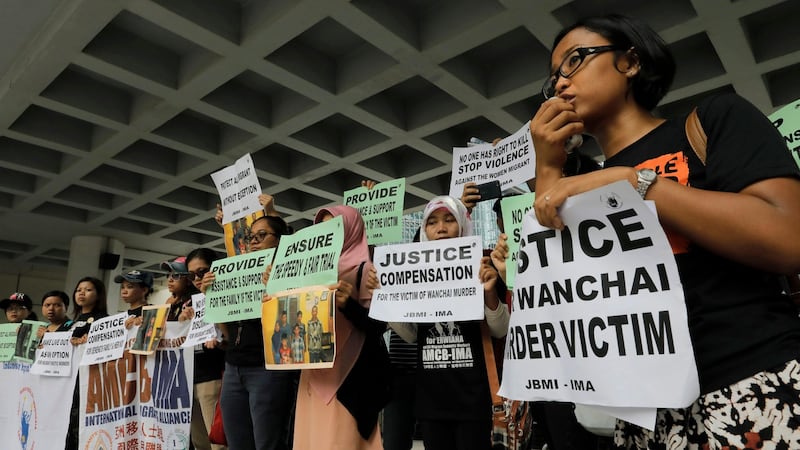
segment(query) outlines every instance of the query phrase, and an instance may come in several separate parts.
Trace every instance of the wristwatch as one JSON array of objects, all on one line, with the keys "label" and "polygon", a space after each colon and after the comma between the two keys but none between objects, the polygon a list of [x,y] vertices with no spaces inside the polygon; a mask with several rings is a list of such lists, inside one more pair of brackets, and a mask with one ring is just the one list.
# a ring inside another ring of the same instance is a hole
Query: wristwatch
[{"label": "wristwatch", "polygon": [[637,172],[637,191],[644,200],[647,192],[652,184],[656,182],[657,178],[657,173],[651,169],[646,168],[644,169],[639,169]]}]

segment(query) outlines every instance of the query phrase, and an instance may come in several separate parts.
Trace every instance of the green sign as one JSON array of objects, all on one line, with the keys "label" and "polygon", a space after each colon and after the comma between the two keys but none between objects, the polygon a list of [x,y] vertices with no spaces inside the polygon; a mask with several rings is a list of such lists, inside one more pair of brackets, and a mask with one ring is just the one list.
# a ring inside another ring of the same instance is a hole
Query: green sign
[{"label": "green sign", "polygon": [[796,164],[800,167],[800,98],[775,112],[769,118],[781,134]]},{"label": "green sign", "polygon": [[261,317],[261,300],[266,288],[261,278],[267,267],[272,261],[275,249],[266,249],[214,261],[210,270],[215,273],[215,280],[212,286],[206,291],[206,302],[205,321],[209,323],[220,323],[257,318]]},{"label": "green sign", "polygon": [[344,204],[358,209],[365,223],[368,243],[374,245],[402,242],[402,216],[404,207],[405,187],[405,177],[376,184],[372,189],[361,187],[344,192]]},{"label": "green sign", "polygon": [[0,361],[9,361],[14,355],[16,346],[17,334],[17,330],[20,324],[14,323],[10,323],[6,324],[0,324]]},{"label": "green sign", "polygon": [[39,343],[38,332],[40,327],[47,327],[48,323],[44,322],[28,320],[23,320],[17,330],[17,336],[14,357],[17,360],[28,362],[33,362],[35,358],[35,352]]},{"label": "green sign", "polygon": [[501,200],[501,206],[504,229],[504,231],[508,236],[507,244],[509,248],[509,255],[506,261],[506,283],[509,288],[514,286],[515,279],[517,268],[517,257],[523,216],[532,209],[535,196],[534,192],[521,195],[506,197]]},{"label": "green sign", "polygon": [[267,286],[267,292],[271,294],[291,289],[321,285],[326,286],[334,284],[338,281],[338,262],[342,250],[344,238],[343,222],[342,217],[338,216],[326,221],[303,229],[292,235],[283,236],[280,242],[272,268]]}]

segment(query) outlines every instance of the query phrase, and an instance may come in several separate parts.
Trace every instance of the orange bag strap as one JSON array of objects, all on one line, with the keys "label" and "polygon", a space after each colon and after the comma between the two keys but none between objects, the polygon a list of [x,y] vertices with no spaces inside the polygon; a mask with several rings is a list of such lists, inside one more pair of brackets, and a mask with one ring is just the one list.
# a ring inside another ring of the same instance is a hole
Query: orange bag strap
[{"label": "orange bag strap", "polygon": [[697,111],[696,106],[687,117],[685,125],[685,131],[691,147],[704,165],[706,165],[707,153],[707,137],[703,129]]},{"label": "orange bag strap", "polygon": [[488,327],[484,320],[480,322],[482,341],[485,363],[489,382],[490,392],[492,399],[493,411],[496,413],[504,411],[504,404],[503,400],[498,394],[500,386],[499,382],[499,378],[495,362],[493,345]]}]

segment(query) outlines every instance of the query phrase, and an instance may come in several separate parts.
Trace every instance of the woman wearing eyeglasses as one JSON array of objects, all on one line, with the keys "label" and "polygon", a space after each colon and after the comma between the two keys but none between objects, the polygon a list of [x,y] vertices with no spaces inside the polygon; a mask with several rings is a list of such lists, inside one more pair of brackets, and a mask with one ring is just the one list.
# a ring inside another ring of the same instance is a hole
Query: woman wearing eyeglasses
[{"label": "woman wearing eyeglasses", "polygon": [[[265,364],[261,319],[252,319],[225,324],[227,342],[221,399],[220,399],[224,426],[229,448],[239,450],[286,449],[291,447],[289,443],[289,431],[297,388],[298,371],[266,371]],[[252,222],[249,233],[245,236],[248,253],[277,247],[281,236],[289,233],[289,227],[282,218],[271,216],[262,216]],[[208,271],[209,265],[197,266],[188,258],[189,271],[199,276],[203,272],[200,287],[203,291],[214,282],[214,274]]]},{"label": "woman wearing eyeglasses", "polygon": [[[645,198],[655,202],[659,219],[671,243],[681,277],[700,384],[700,398],[687,409],[659,409],[654,432],[618,421],[614,443],[625,448],[696,448],[795,448],[800,439],[800,319],[780,283],[780,274],[800,272],[800,174],[778,132],[756,107],[736,95],[723,95],[699,101],[696,111],[707,138],[705,160],[691,149],[685,128],[686,117],[666,121],[651,112],[669,89],[676,65],[664,41],[646,24],[622,15],[587,18],[560,32],[554,42],[549,76],[542,93],[551,99],[542,104],[530,125],[536,151],[537,196],[533,207],[540,224],[562,230],[558,209],[566,198],[619,180],[626,180]],[[577,133],[593,134],[606,157],[604,169],[588,174],[562,178],[565,140]],[[648,382],[633,377],[625,382]]]}]

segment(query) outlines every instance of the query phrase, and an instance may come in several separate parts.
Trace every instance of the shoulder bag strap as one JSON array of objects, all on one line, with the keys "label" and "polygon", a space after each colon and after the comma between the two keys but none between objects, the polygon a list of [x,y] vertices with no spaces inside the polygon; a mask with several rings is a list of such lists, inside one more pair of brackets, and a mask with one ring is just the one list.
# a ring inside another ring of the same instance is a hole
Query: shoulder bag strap
[{"label": "shoulder bag strap", "polygon": [[706,164],[707,154],[707,137],[703,129],[697,112],[697,108],[695,107],[686,119],[685,127],[686,135],[693,150],[704,165]]},{"label": "shoulder bag strap", "polygon": [[360,291],[364,265],[365,265],[366,261],[362,261],[359,266],[357,272],[356,282],[354,288],[358,291]]},{"label": "shoulder bag strap", "polygon": [[487,372],[494,414],[504,414],[504,403],[502,398],[497,394],[500,387],[496,364],[495,365],[494,351],[488,327],[485,321],[482,320],[480,323],[485,364]]}]

